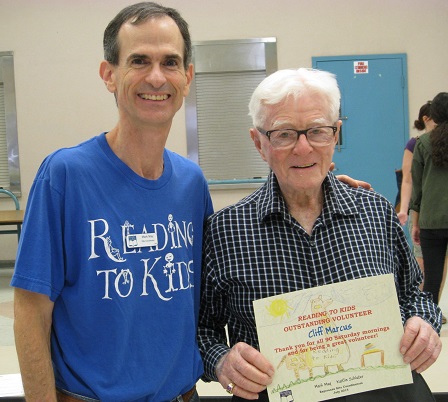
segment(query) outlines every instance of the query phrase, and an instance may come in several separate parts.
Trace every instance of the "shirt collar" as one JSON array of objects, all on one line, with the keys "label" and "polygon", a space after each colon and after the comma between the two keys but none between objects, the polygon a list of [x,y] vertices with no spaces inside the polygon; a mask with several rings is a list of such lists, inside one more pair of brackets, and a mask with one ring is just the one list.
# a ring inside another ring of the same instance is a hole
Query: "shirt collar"
[{"label": "shirt collar", "polygon": [[260,222],[264,221],[268,216],[278,214],[282,214],[287,213],[287,209],[286,204],[282,195],[281,194],[277,179],[272,170],[268,176],[268,177],[266,182],[260,190],[260,193],[257,204],[257,212]]},{"label": "shirt collar", "polygon": [[[329,172],[324,180],[323,185],[325,196],[322,217],[324,221],[331,219],[332,215],[336,214],[347,215],[353,215],[359,212],[356,202],[356,198],[353,192],[358,190],[340,182],[333,174]],[[264,221],[271,215],[282,214],[285,218],[289,215],[286,204],[280,190],[277,179],[273,172],[271,171],[264,186],[260,188],[260,192],[257,204],[257,212],[260,222]]]},{"label": "shirt collar", "polygon": [[323,183],[325,195],[324,200],[324,207],[323,216],[324,220],[328,219],[333,215],[338,214],[347,216],[350,215],[354,215],[359,213],[359,209],[357,205],[356,193],[361,190],[349,186],[343,183],[336,178],[333,173],[329,172]]}]

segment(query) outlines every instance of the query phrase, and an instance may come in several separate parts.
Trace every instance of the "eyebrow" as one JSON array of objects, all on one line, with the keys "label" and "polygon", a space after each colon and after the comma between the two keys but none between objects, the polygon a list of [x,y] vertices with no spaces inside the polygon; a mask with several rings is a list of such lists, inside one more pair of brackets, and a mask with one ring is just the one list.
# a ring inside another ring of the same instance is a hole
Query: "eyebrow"
[{"label": "eyebrow", "polygon": [[128,61],[133,59],[140,58],[148,58],[148,56],[144,54],[134,53],[133,53],[129,55],[126,60]]},{"label": "eyebrow", "polygon": [[314,121],[313,120],[313,124],[327,124],[327,119],[324,117],[317,119]]},{"label": "eyebrow", "polygon": [[[129,62],[134,59],[150,59],[152,58],[145,54],[133,53],[127,57],[126,61]],[[181,63],[183,62],[183,58],[178,54],[172,53],[174,54],[168,54],[164,56],[164,60],[168,60],[173,59],[177,60]]]},{"label": "eyebrow", "polygon": [[[282,126],[286,126],[291,125],[291,122],[290,121],[282,120],[278,120],[274,122],[272,126],[272,129],[285,128]],[[310,128],[320,124],[327,124],[327,120],[323,117],[312,121],[311,123],[310,121]]]},{"label": "eyebrow", "polygon": [[282,126],[287,125],[291,125],[291,122],[283,120],[275,120],[272,125],[272,129],[276,129]]}]

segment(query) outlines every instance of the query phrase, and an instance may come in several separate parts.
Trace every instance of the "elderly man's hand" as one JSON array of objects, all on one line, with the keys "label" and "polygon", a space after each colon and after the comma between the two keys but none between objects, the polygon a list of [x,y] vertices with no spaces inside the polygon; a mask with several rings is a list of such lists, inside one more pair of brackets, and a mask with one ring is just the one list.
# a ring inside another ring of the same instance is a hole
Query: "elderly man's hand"
[{"label": "elderly man's hand", "polygon": [[230,383],[233,385],[232,393],[235,395],[245,399],[258,399],[258,394],[265,389],[271,383],[274,372],[274,369],[267,359],[257,350],[246,343],[240,342],[235,345],[218,363],[216,369],[216,374],[221,385],[226,389]]},{"label": "elderly man's hand", "polygon": [[400,351],[403,356],[404,363],[410,363],[412,370],[416,370],[419,374],[430,367],[437,360],[442,348],[442,343],[438,335],[431,325],[419,317],[415,316],[407,320],[404,330],[404,334],[401,340],[400,347]]}]

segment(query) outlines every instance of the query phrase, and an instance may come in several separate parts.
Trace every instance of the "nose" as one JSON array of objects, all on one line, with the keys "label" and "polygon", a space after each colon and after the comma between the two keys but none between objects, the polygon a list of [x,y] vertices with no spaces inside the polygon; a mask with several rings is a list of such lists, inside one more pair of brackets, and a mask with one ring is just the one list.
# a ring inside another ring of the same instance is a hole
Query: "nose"
[{"label": "nose", "polygon": [[304,153],[308,153],[313,150],[313,148],[309,143],[307,138],[305,134],[300,134],[298,137],[293,149],[293,152],[296,154]]},{"label": "nose", "polygon": [[146,76],[146,82],[150,84],[155,88],[157,89],[162,87],[166,82],[166,78],[163,71],[161,66],[159,64],[155,64],[153,65],[152,65]]}]

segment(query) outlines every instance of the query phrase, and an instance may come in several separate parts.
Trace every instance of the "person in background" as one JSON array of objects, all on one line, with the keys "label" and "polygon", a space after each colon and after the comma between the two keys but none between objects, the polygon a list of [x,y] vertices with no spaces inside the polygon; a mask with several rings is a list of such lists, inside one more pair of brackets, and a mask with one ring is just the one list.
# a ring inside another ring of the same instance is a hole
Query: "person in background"
[{"label": "person in background", "polygon": [[[271,383],[275,367],[260,353],[252,301],[284,293],[357,278],[393,273],[404,327],[404,334],[398,346],[405,363],[410,363],[414,380],[413,384],[387,388],[331,400],[338,401],[434,401],[432,394],[420,373],[432,365],[441,351],[440,329],[441,312],[429,295],[419,291],[422,273],[412,253],[393,206],[380,194],[361,188],[351,188],[338,181],[329,169],[342,123],[339,119],[340,92],[334,75],[327,72],[303,68],[296,70],[280,70],[265,78],[253,93],[249,106],[253,127],[250,132],[254,145],[271,169],[267,182],[251,195],[211,216],[208,220],[204,238],[202,293],[198,335],[200,349],[203,357],[206,381],[217,381],[233,396],[232,401],[253,400],[268,401],[266,386]],[[226,326],[229,338],[227,343]]]},{"label": "person in background", "polygon": [[12,284],[15,288],[15,336],[26,401],[200,401],[194,386],[204,371],[195,336],[198,317],[203,228],[206,217],[212,213],[212,204],[206,181],[198,165],[164,148],[174,116],[181,107],[192,82],[191,41],[187,24],[176,10],[150,2],[143,2],[123,8],[109,24],[104,32],[104,58],[98,69],[106,87],[115,97],[119,116],[117,125],[110,131],[99,135],[73,148],[61,149],[45,159],[36,176],[29,197]]},{"label": "person in background", "polygon": [[425,269],[425,277],[423,290],[429,292],[433,295],[434,301],[438,303],[440,299],[440,290],[442,286],[444,275],[444,269],[448,244],[448,112],[448,93],[440,92],[431,102],[430,115],[436,125],[430,132],[419,137],[415,146],[412,164],[412,195],[410,207],[412,211],[413,226],[412,237],[414,242],[421,245]]},{"label": "person in background", "polygon": [[[418,137],[411,137],[406,144],[403,156],[402,167],[402,175],[403,175],[400,195],[400,209],[398,212],[398,217],[402,225],[406,224],[410,225],[412,220],[409,217],[409,207],[412,191],[412,184],[411,167],[414,148]],[[435,125],[430,116],[430,109],[431,101],[429,101],[420,108],[419,112],[418,119],[414,121],[414,128],[420,131],[426,132],[431,131]],[[415,251],[420,247],[417,245],[414,251],[420,266],[422,267],[422,263],[421,249],[419,254]]]},{"label": "person in background", "polygon": [[[400,208],[398,212],[398,217],[402,226],[407,223],[409,233],[412,234],[412,216],[409,212],[409,207],[412,191],[412,181],[411,168],[414,148],[418,137],[410,138],[405,147],[402,165],[402,179],[400,203]],[[427,101],[419,110],[418,118],[414,122],[414,128],[425,133],[430,131],[436,126],[430,114],[431,101]],[[420,245],[412,242],[413,251],[419,265],[424,274],[424,264],[422,252]],[[440,295],[442,292],[448,264],[448,249],[445,261],[445,265],[443,278],[440,291]],[[442,315],[442,324],[446,323],[446,318]],[[423,289],[423,281],[421,288]]]}]

